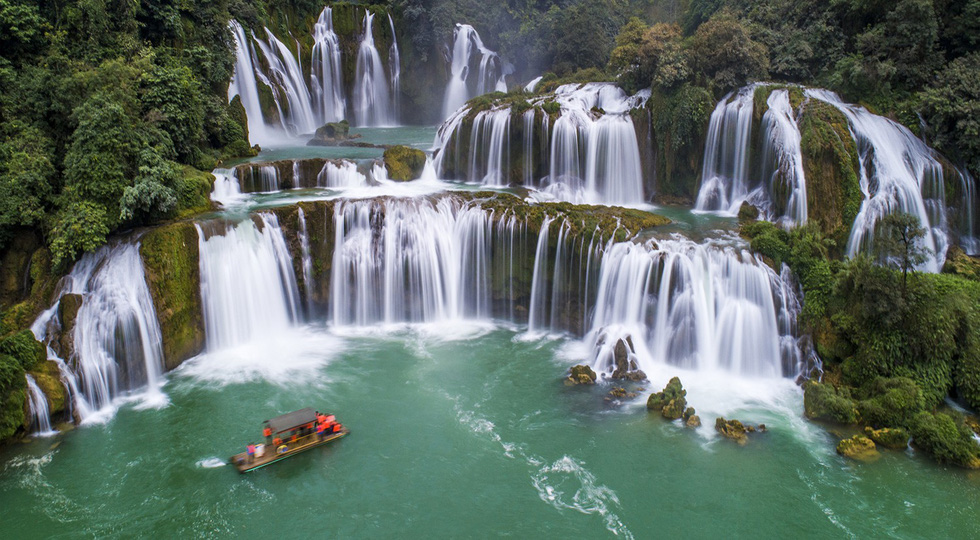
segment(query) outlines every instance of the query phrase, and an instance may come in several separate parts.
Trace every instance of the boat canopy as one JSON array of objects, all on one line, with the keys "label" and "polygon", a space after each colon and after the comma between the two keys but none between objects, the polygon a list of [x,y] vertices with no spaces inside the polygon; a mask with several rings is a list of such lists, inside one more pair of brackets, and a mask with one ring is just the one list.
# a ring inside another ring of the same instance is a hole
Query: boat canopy
[{"label": "boat canopy", "polygon": [[312,408],[305,408],[279,416],[266,421],[266,422],[274,433],[279,433],[292,430],[308,424],[316,423],[316,414]]}]

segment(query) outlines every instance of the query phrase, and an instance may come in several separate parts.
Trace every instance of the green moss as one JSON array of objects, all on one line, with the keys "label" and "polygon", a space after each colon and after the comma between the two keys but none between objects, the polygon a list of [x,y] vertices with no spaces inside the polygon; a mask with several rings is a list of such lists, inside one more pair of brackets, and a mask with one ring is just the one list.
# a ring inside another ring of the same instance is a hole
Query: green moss
[{"label": "green moss", "polygon": [[214,207],[209,195],[213,190],[215,178],[212,174],[184,164],[181,168],[181,178],[176,188],[178,199],[179,217],[184,217],[209,211]]},{"label": "green moss", "polygon": [[850,228],[864,200],[860,188],[859,161],[856,146],[850,132],[846,117],[834,107],[818,100],[812,100],[806,103],[800,122],[801,142],[804,172],[807,180],[807,192],[809,219],[819,224],[823,232],[834,237],[840,245],[845,245]]},{"label": "green moss", "polygon": [[176,368],[182,362],[200,352],[204,345],[204,331],[203,314],[200,297],[200,278],[198,233],[191,222],[179,222],[152,230],[141,238],[140,248],[148,283],[161,328],[165,365],[168,370]]},{"label": "green moss", "polygon": [[46,350],[43,344],[37,341],[31,331],[25,329],[0,341],[0,354],[8,356],[18,361],[21,366],[24,370],[29,370],[46,360]]},{"label": "green moss", "polygon": [[905,429],[899,428],[884,428],[876,430],[869,427],[865,427],[865,434],[877,444],[892,449],[899,450],[903,450],[907,448],[909,439],[909,434]]},{"label": "green moss", "polygon": [[868,390],[869,397],[859,402],[858,409],[864,422],[873,428],[896,427],[902,427],[910,425],[912,419],[916,414],[924,409],[925,404],[921,391],[912,379],[901,377],[894,378],[878,378],[870,386]]},{"label": "green moss", "polygon": [[[647,409],[651,411],[658,412],[665,418],[669,420],[674,420],[686,417],[684,412],[688,409],[686,399],[686,390],[684,390],[681,382],[678,377],[673,377],[665,387],[663,391],[651,394],[648,399],[647,404]],[[692,409],[691,413],[688,417],[694,414]]]},{"label": "green moss", "polygon": [[876,459],[879,455],[876,449],[875,444],[871,439],[861,435],[855,435],[848,439],[844,439],[839,442],[836,448],[837,453],[845,457],[861,461],[866,461]]},{"label": "green moss", "polygon": [[980,259],[967,255],[959,246],[954,246],[949,248],[944,266],[942,270],[943,273],[959,276],[974,281],[980,281]]},{"label": "green moss", "polygon": [[420,178],[424,168],[426,160],[426,156],[423,151],[405,146],[392,146],[385,150],[383,157],[384,163],[387,170],[389,178],[396,181],[410,181]]},{"label": "green moss", "polygon": [[19,360],[4,354],[0,354],[0,440],[8,438],[14,434],[23,424],[25,419],[26,399],[26,381],[24,368]]},{"label": "green moss", "polygon": [[841,424],[853,424],[857,422],[858,414],[854,401],[845,389],[839,389],[830,384],[809,380],[804,385],[804,407],[806,416],[811,419],[827,420]]},{"label": "green moss", "polygon": [[689,203],[694,201],[699,187],[701,166],[710,115],[714,105],[713,97],[706,89],[691,85],[685,85],[672,92],[655,91],[647,102],[647,107],[650,112],[650,125],[652,141],[656,156],[657,196],[659,200],[674,203]]},{"label": "green moss", "polygon": [[980,446],[973,437],[972,432],[963,422],[956,422],[950,415],[943,413],[921,412],[915,417],[911,427],[911,432],[914,446],[930,454],[939,462],[952,464],[972,469],[980,469]]}]

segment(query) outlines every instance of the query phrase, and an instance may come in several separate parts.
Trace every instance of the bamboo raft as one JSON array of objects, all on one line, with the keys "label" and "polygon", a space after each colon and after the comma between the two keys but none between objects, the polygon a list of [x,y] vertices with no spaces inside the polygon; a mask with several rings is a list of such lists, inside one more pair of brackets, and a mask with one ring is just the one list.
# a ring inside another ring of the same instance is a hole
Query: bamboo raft
[{"label": "bamboo raft", "polygon": [[314,411],[310,409],[304,409],[272,419],[266,422],[266,426],[279,436],[286,433],[296,433],[298,429],[300,434],[294,438],[284,439],[279,445],[258,445],[254,456],[249,456],[247,451],[231,456],[230,463],[241,473],[250,472],[296,455],[306,451],[330,443],[347,435],[351,432],[345,427],[340,427],[339,431],[327,433],[321,435],[310,430],[310,420],[315,418]]}]

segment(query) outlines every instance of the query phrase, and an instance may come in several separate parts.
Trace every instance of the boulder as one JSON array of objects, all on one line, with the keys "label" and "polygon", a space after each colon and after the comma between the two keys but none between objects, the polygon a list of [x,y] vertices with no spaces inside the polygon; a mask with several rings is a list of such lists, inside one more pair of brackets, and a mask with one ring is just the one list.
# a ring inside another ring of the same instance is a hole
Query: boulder
[{"label": "boulder", "polygon": [[638,368],[638,365],[635,360],[635,349],[632,342],[631,335],[618,340],[615,346],[613,355],[614,369],[611,378],[617,380],[626,380],[638,382],[647,378],[644,372]]},{"label": "boulder", "polygon": [[745,445],[748,441],[747,433],[750,431],[737,419],[727,420],[723,417],[716,418],[715,429],[721,434],[727,438],[732,439],[740,445]]},{"label": "boulder", "polygon": [[684,412],[683,418],[686,426],[688,427],[695,428],[702,426],[699,416],[697,416],[694,407],[688,407]]},{"label": "boulder", "polygon": [[858,414],[856,403],[844,389],[839,390],[831,384],[809,380],[804,385],[804,407],[806,416],[811,419],[826,420],[842,424],[853,424],[857,422]]},{"label": "boulder", "polygon": [[313,138],[308,143],[309,146],[332,146],[352,138],[349,133],[350,126],[347,120],[334,123],[328,123],[316,130]]},{"label": "boulder", "polygon": [[410,181],[418,179],[421,177],[426,161],[426,156],[424,152],[417,149],[399,145],[390,147],[386,149],[383,156],[383,160],[388,173],[389,179],[396,181]]},{"label": "boulder", "polygon": [[597,375],[591,367],[587,365],[577,365],[570,368],[570,373],[566,380],[569,384],[576,385],[591,385],[596,383]]},{"label": "boulder", "polygon": [[878,458],[880,455],[877,451],[875,444],[872,440],[862,435],[856,435],[851,438],[841,440],[838,444],[836,449],[837,453],[843,456],[860,461],[870,461]]},{"label": "boulder", "polygon": [[674,376],[668,383],[662,392],[654,393],[648,398],[647,405],[648,410],[655,411],[659,411],[663,417],[669,420],[674,420],[682,418],[687,409],[686,392],[683,388],[680,379]]},{"label": "boulder", "polygon": [[865,435],[875,443],[884,447],[897,450],[903,450],[907,448],[909,439],[909,435],[906,430],[899,428],[884,428],[876,430],[870,427],[865,427]]}]

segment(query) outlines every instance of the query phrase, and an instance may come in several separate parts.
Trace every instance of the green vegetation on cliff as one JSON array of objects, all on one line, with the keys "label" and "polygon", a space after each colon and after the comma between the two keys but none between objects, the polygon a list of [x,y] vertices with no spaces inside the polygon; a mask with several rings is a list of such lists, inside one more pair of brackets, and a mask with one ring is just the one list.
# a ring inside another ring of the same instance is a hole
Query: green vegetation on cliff
[{"label": "green vegetation on cliff", "polygon": [[200,294],[199,244],[197,231],[192,222],[179,222],[151,230],[140,239],[140,250],[150,291],[160,324],[165,366],[169,370],[175,368],[184,360],[200,352],[204,345],[204,325]]}]

